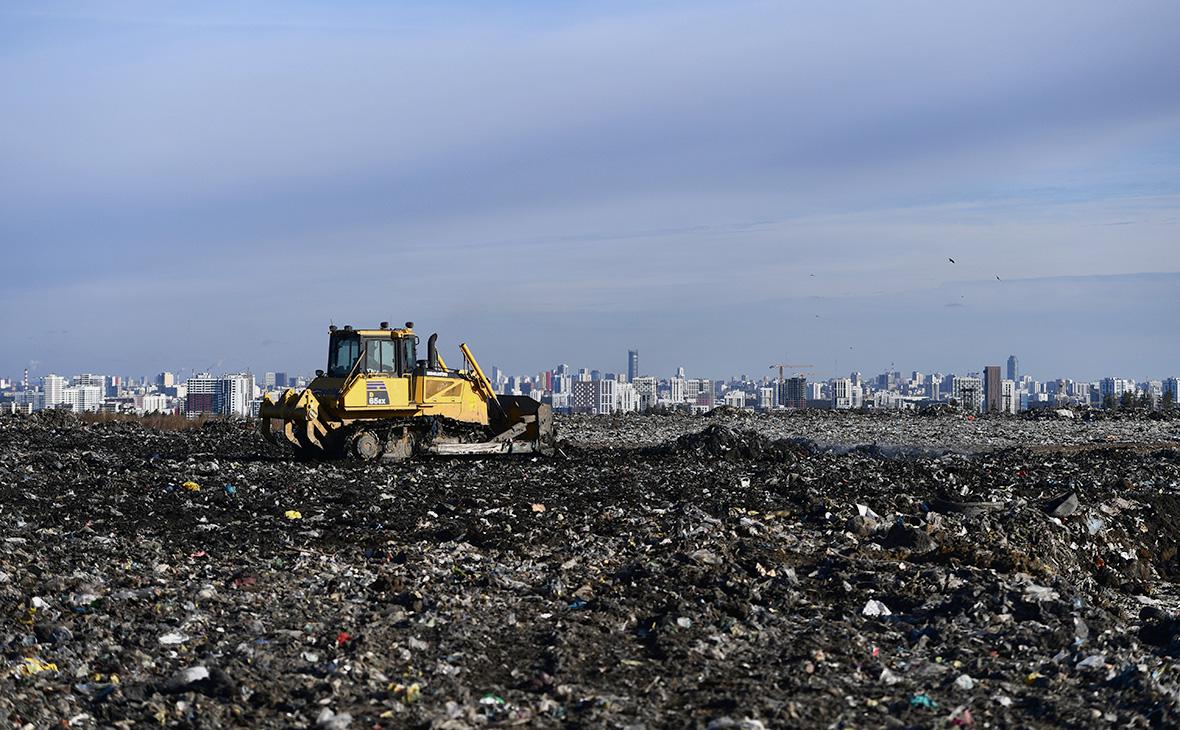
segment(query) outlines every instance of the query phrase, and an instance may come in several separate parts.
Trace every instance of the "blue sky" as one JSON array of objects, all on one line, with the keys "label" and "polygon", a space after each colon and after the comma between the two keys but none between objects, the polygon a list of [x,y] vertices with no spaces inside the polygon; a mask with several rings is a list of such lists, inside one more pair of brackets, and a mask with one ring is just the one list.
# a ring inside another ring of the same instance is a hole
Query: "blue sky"
[{"label": "blue sky", "polygon": [[322,365],[326,324],[414,320],[426,331],[440,330],[445,354],[466,339],[485,363],[525,372],[561,363],[622,370],[627,347],[640,347],[645,370],[662,375],[680,364],[701,375],[758,374],[783,357],[817,364],[817,371],[975,370],[1017,351],[1025,369],[1044,378],[1180,375],[1180,54],[1174,43],[1180,8],[1175,2],[1101,3],[701,3],[352,3],[48,3],[0,7],[0,239],[10,273],[0,294],[0,374],[97,371],[137,374],[184,367],[308,371]]}]

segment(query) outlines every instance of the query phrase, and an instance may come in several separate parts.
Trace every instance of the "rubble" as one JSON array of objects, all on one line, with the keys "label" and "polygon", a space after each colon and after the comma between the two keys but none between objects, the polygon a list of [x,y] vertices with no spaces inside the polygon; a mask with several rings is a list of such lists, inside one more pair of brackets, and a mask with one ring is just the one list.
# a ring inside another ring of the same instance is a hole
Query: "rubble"
[{"label": "rubble", "polygon": [[0,417],[0,719],[16,727],[146,725],[461,728],[493,724],[682,727],[1175,725],[1180,719],[1180,590],[1180,458],[1176,421],[1144,416],[965,420],[961,414],[760,416],[719,411],[708,417],[561,418],[562,458],[435,459],[396,463],[299,463],[266,444],[248,424],[219,423],[167,433],[124,422],[88,425],[59,416]]}]

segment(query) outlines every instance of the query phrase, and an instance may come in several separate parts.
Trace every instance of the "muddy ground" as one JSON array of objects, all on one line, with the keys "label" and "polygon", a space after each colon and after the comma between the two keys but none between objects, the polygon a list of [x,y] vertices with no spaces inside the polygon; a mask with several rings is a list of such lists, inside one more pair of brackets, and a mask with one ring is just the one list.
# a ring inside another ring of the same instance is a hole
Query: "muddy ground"
[{"label": "muddy ground", "polygon": [[1180,622],[1174,618],[1180,572],[1180,420],[1140,418],[1082,421],[837,414],[751,417],[720,413],[715,416],[561,420],[564,457],[549,459],[424,460],[401,464],[299,463],[268,446],[246,425],[218,424],[182,432],[160,432],[125,423],[88,425],[46,416],[0,418],[0,717],[13,727],[466,727],[508,725],[611,727],[1174,726],[1180,721]]}]

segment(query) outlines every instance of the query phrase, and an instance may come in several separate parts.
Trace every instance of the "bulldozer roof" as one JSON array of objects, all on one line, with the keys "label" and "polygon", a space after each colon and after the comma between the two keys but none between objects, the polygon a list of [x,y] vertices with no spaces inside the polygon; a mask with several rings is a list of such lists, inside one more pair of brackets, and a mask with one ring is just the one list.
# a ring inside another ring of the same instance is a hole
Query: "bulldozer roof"
[{"label": "bulldozer roof", "polygon": [[[412,336],[416,333],[410,328],[373,328],[371,329],[355,329],[351,331],[360,336],[365,337],[391,337]],[[343,331],[341,328],[335,331],[338,332]]]}]

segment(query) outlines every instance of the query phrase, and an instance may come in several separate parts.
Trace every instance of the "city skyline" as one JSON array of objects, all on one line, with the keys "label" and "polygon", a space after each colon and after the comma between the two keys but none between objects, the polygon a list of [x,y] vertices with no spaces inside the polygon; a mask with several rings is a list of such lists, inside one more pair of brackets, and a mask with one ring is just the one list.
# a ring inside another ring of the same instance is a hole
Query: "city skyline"
[{"label": "city skyline", "polygon": [[[905,410],[947,403],[971,413],[1015,415],[1024,410],[1080,406],[1109,408],[1129,406],[1174,409],[1180,396],[1180,378],[1173,376],[1142,381],[1109,376],[1096,383],[1059,377],[1044,383],[1027,374],[1016,376],[1016,355],[1008,357],[1008,378],[1002,378],[1000,365],[988,364],[980,371],[963,374],[886,371],[874,376],[855,371],[846,376],[810,382],[806,373],[791,374],[779,363],[777,376],[713,378],[689,377],[683,366],[670,376],[639,375],[639,350],[628,350],[628,374],[559,365],[531,376],[509,375],[492,366],[490,387],[502,395],[525,396],[563,413],[610,414],[678,409],[701,413],[721,405],[752,410],[810,409],[833,410],[856,409]],[[309,377],[268,370],[260,381],[251,373],[219,374],[199,373],[187,378],[161,371],[153,380],[86,373],[67,378],[51,373],[35,381],[26,372],[18,382],[0,380],[0,412],[26,413],[63,408],[78,413],[167,413],[191,418],[202,416],[256,417],[263,403],[287,389],[323,388]],[[408,377],[416,371],[411,363],[402,372],[390,371],[389,377]]]},{"label": "city skyline", "polygon": [[[958,370],[934,368],[914,368],[893,363],[886,369],[859,368],[854,366],[849,370],[837,373],[785,368],[783,380],[801,375],[812,382],[826,382],[856,374],[868,378],[891,373],[954,376],[983,376],[986,367],[995,367],[1004,373],[1005,381],[1029,378],[1042,384],[1064,378],[1076,382],[1095,383],[1111,377],[1141,383],[1173,377],[1174,372],[1180,373],[1180,367],[1155,373],[1133,373],[1118,369],[1094,378],[1076,377],[1070,373],[1051,375],[1032,374],[1020,369],[1019,378],[1009,376],[1006,364],[1013,355],[994,362]],[[76,370],[50,369],[44,372],[26,371],[15,374],[0,374],[0,382],[18,387],[27,377],[30,387],[47,377],[63,378],[96,376],[149,381],[166,374],[178,382],[193,377],[250,374],[260,382],[264,376],[309,380],[319,368],[280,370],[251,368],[206,368],[177,368],[159,371],[154,375],[138,372],[97,372],[93,368]],[[626,382],[637,376],[664,379],[683,373],[717,382],[731,382],[745,380],[752,382],[771,382],[780,380],[772,363],[765,372],[755,369],[747,370],[735,369],[727,373],[704,372],[683,364],[662,372],[639,370],[632,376],[629,356],[623,366],[595,367],[588,365],[572,365],[567,361],[531,370],[507,370],[496,364],[487,365],[488,370],[503,374],[507,377],[532,378],[565,366],[576,372],[594,373],[597,379],[608,377]],[[633,349],[626,352],[638,355],[639,351]]]}]

